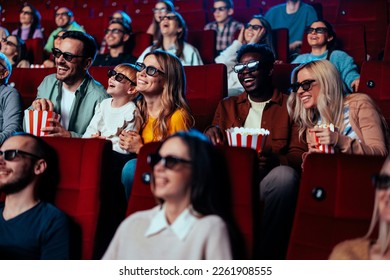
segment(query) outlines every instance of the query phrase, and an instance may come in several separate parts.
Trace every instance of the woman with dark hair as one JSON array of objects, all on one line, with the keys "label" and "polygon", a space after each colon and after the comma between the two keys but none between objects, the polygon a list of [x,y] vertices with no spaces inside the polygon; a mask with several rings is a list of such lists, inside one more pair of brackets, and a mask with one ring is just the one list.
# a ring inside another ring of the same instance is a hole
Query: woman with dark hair
[{"label": "woman with dark hair", "polygon": [[183,65],[187,65],[191,66],[196,65],[203,65],[202,60],[198,51],[195,47],[185,42],[187,33],[187,27],[185,22],[183,18],[179,13],[175,12],[170,12],[161,18],[160,27],[161,34],[160,35],[157,42],[153,45],[146,48],[137,61],[139,62],[143,61],[145,55],[151,51],[159,49],[166,51],[177,56],[181,61]]},{"label": "woman with dark hair", "polygon": [[233,41],[233,43],[224,50],[220,55],[215,58],[215,62],[224,64],[227,66],[228,82],[228,95],[230,96],[237,95],[243,92],[244,90],[238,78],[238,74],[233,71],[233,66],[237,64],[237,52],[243,45],[248,44],[265,44],[269,46],[275,55],[275,51],[273,41],[272,33],[272,29],[269,23],[263,16],[259,15],[254,15],[250,21],[241,29],[238,39]]},{"label": "woman with dark hair", "polygon": [[1,42],[1,52],[5,54],[13,67],[20,68],[29,68],[30,64],[26,58],[27,54],[26,46],[24,41],[19,37],[15,35],[10,35],[7,37],[2,39]]},{"label": "woman with dark hair", "polygon": [[[140,149],[144,144],[154,141],[160,141],[164,139],[178,131],[187,130],[194,126],[194,120],[190,112],[190,109],[185,96],[185,81],[186,81],[184,69],[179,59],[175,56],[164,51],[156,50],[145,56],[143,63],[137,62],[136,66],[138,70],[137,77],[137,91],[141,94],[141,98],[137,101],[137,105],[141,112],[141,115],[144,122],[141,128],[141,133],[130,131],[122,131],[119,144],[122,149],[134,153],[138,153]],[[136,160],[130,160],[124,167],[122,173],[122,181],[125,187],[127,197],[130,196],[133,179],[135,171]]]},{"label": "woman with dark hair", "polygon": [[119,227],[103,259],[225,259],[231,259],[232,256],[228,230],[224,221],[218,214],[214,193],[218,183],[216,153],[213,146],[206,136],[196,131],[179,132],[167,138],[160,147],[157,153],[148,156],[148,161],[153,170],[152,174],[151,189],[160,204],[152,209],[136,213],[127,218]]},{"label": "woman with dark hair", "polygon": [[322,20],[313,22],[306,30],[308,43],[311,47],[311,53],[302,54],[296,57],[291,63],[305,63],[311,61],[324,59],[328,60],[334,64],[339,72],[344,83],[344,87],[346,88],[346,93],[357,92],[360,79],[360,75],[357,66],[354,62],[353,58],[343,51],[334,49],[336,48],[336,35],[331,24],[326,21]]},{"label": "woman with dark hair", "polygon": [[25,4],[20,11],[20,21],[18,29],[13,30],[12,34],[18,36],[24,40],[38,38],[44,38],[41,29],[41,15],[35,7],[29,4]]},{"label": "woman with dark hair", "polygon": [[175,11],[174,6],[172,2],[168,0],[161,0],[156,2],[155,7],[153,10],[154,15],[153,20],[148,29],[146,32],[147,33],[153,36],[153,42],[156,43],[159,37],[160,33],[160,27],[161,17],[162,17],[168,14],[167,13]]}]

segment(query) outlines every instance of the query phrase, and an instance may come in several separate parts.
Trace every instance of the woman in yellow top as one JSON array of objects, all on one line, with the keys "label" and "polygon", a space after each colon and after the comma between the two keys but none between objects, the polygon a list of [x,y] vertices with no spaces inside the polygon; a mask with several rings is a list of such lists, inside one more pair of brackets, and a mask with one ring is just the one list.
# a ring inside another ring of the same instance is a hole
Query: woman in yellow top
[{"label": "woman in yellow top", "polygon": [[[179,59],[175,56],[164,51],[159,50],[155,50],[145,56],[143,63],[137,62],[136,66],[138,70],[137,77],[137,89],[141,94],[141,98],[137,103],[144,121],[140,134],[134,131],[122,132],[119,143],[121,148],[130,152],[137,153],[144,144],[154,141],[161,141],[178,131],[191,129],[195,124],[185,97],[185,76],[184,69]],[[130,196],[135,170],[136,160],[130,160],[124,167],[122,171],[122,182],[124,185],[127,198]]]}]

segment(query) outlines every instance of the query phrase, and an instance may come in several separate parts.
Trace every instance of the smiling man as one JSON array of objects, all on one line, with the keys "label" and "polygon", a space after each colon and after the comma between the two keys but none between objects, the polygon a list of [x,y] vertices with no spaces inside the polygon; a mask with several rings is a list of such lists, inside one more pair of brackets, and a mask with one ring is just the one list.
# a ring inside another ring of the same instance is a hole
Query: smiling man
[{"label": "smiling man", "polygon": [[0,148],[0,191],[6,195],[5,202],[0,202],[0,259],[69,259],[69,225],[67,216],[50,203],[43,201],[43,195],[54,188],[52,178],[58,169],[58,164],[54,155],[55,151],[42,139],[29,134],[17,134],[7,139]]},{"label": "smiling man", "polygon": [[108,96],[103,86],[89,75],[88,69],[92,64],[97,52],[97,46],[95,40],[89,35],[83,32],[77,31],[67,31],[62,36],[62,40],[58,48],[53,48],[53,54],[55,58],[57,72],[46,77],[39,86],[37,98],[29,109],[55,111],[61,115],[61,121],[59,122],[53,119],[48,120],[52,122],[52,126],[41,129],[48,132],[50,136],[73,137],[81,137],[85,132],[94,114],[96,105]]},{"label": "smiling man", "polygon": [[108,29],[105,30],[105,41],[110,51],[106,54],[98,54],[93,64],[95,66],[115,66],[122,63],[129,63],[133,64],[136,62],[136,58],[129,53],[125,52],[125,46],[128,41],[130,37],[131,30],[131,26],[127,23],[121,20],[112,20],[109,25]]},{"label": "smiling man", "polygon": [[227,143],[224,131],[232,127],[259,128],[269,129],[270,134],[267,138],[262,151],[259,155],[260,193],[260,198],[264,205],[260,238],[261,244],[260,257],[266,259],[283,259],[286,253],[294,212],[299,181],[299,175],[303,152],[307,149],[304,143],[299,142],[298,130],[288,115],[286,103],[288,97],[273,88],[272,81],[272,72],[274,60],[274,56],[271,50],[267,45],[253,44],[243,45],[238,52],[237,59],[238,63],[233,67],[245,91],[237,96],[229,97],[220,102],[215,113],[212,126],[205,132],[214,143]]},{"label": "smiling man", "polygon": [[55,22],[58,28],[53,31],[48,38],[45,46],[44,49],[47,53],[50,53],[54,45],[54,41],[58,33],[63,30],[70,31],[80,31],[85,32],[84,28],[77,23],[74,19],[74,17],[73,13],[69,8],[65,7],[62,7],[55,11]]}]

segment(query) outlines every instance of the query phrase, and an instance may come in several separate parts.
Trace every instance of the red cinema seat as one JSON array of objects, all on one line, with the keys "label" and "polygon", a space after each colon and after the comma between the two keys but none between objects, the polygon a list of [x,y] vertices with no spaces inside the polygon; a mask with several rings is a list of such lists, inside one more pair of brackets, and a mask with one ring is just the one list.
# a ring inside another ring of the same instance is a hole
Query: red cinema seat
[{"label": "red cinema seat", "polygon": [[386,35],[386,40],[385,44],[384,53],[383,61],[390,61],[390,25],[388,25]]},{"label": "red cinema seat", "polygon": [[[230,182],[230,196],[230,204],[233,214],[233,218],[244,240],[245,246],[246,258],[250,259],[254,257],[256,244],[257,228],[260,222],[259,190],[257,180],[257,156],[254,150],[247,148],[223,146],[217,146],[218,151],[225,160],[227,181]],[[131,195],[129,201],[127,211],[127,215],[154,207],[158,203],[153,196],[148,182],[145,182],[145,178],[150,179],[151,168],[147,163],[146,156],[157,151],[160,144],[159,142],[153,142],[143,146],[138,156],[135,176]]]},{"label": "red cinema seat", "polygon": [[147,47],[151,46],[153,42],[153,38],[152,35],[148,34],[145,32],[134,32],[136,33],[132,33],[128,42],[129,42],[129,51],[134,57],[138,58]]},{"label": "red cinema seat", "polygon": [[364,24],[366,32],[367,48],[368,54],[374,59],[376,59],[383,48],[385,43],[385,38],[387,22],[387,0],[373,0],[369,1],[365,0],[340,0],[339,9],[336,21],[338,24],[343,23],[355,23]]},{"label": "red cinema seat", "polygon": [[284,63],[280,64],[274,64],[272,77],[273,85],[283,93],[288,94],[289,94],[290,90],[291,80],[291,74],[294,68],[298,66],[298,64],[295,64]]},{"label": "red cinema seat", "polygon": [[215,50],[216,42],[216,32],[213,30],[200,30],[196,31],[189,31],[188,35],[188,39],[187,42],[197,48],[204,64],[210,64],[215,63],[214,60],[216,53],[216,48]]},{"label": "red cinema seat", "polygon": [[36,38],[34,39],[29,39],[25,40],[27,52],[27,56],[31,64],[42,64],[43,62],[43,55],[44,43],[45,45],[44,39],[40,38]]},{"label": "red cinema seat", "polygon": [[203,1],[195,0],[176,0],[175,2],[174,0],[175,10],[179,12],[179,13],[184,12],[188,12],[201,10],[201,11],[205,10],[203,8],[204,6]]},{"label": "red cinema seat", "polygon": [[52,74],[56,72],[56,68],[40,68],[36,69],[30,68],[14,68],[12,72],[11,76],[9,80],[9,84],[14,87],[18,90],[22,97],[23,104],[25,108],[29,107],[35,99],[37,95],[37,89],[43,80],[47,75]]},{"label": "red cinema seat", "polygon": [[109,79],[107,74],[109,69],[113,69],[116,67],[112,66],[92,66],[89,68],[89,72],[92,77],[97,81],[103,85],[103,87],[107,88],[108,86],[108,79]]},{"label": "red cinema seat", "polygon": [[222,99],[227,96],[227,79],[226,66],[223,64],[208,64],[210,65],[194,66],[184,66],[187,81],[186,90],[186,96],[194,117],[195,119],[195,128],[202,131],[211,124],[217,106]]},{"label": "red cinema seat", "polygon": [[180,12],[186,23],[188,31],[189,30],[194,31],[199,30],[203,30],[205,25],[206,25],[206,12],[202,10],[198,10],[196,11],[189,11],[183,12],[185,11]]},{"label": "red cinema seat", "polygon": [[110,163],[108,160],[112,149],[111,142],[100,139],[60,138],[50,138],[44,138],[57,152],[59,161],[60,175],[59,183],[55,198],[55,205],[63,211],[69,216],[80,226],[82,238],[81,243],[81,259],[92,259],[97,233],[98,222],[101,209],[101,199],[100,194],[101,190],[109,181],[109,173],[106,171]]},{"label": "red cinema seat", "polygon": [[363,235],[367,232],[373,209],[375,190],[371,183],[372,174],[378,173],[385,159],[384,157],[362,156],[342,154],[331,155],[327,154],[309,154],[305,161],[299,190],[299,194],[287,257],[289,259],[327,259],[333,248],[336,244],[347,239],[356,238]]},{"label": "red cinema seat", "polygon": [[286,28],[279,28],[281,29],[276,29],[272,30],[274,45],[276,53],[276,59],[281,61],[285,63],[287,63],[288,59],[289,47],[289,40],[288,29]]}]

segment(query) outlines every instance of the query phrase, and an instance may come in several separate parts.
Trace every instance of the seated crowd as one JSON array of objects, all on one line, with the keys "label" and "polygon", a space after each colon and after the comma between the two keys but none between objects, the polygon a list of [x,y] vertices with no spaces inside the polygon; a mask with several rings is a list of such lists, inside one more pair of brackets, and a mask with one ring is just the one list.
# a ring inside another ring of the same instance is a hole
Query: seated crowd
[{"label": "seated crowd", "polygon": [[[99,138],[112,142],[113,184],[121,185],[124,202],[131,197],[138,155],[144,144],[160,141],[158,151],[148,156],[148,163],[152,169],[150,186],[159,206],[130,215],[121,222],[102,259],[223,259],[242,258],[235,251],[233,218],[225,210],[230,206],[217,195],[223,188],[223,169],[218,165],[216,145],[229,145],[225,131],[231,127],[264,128],[270,132],[257,156],[258,199],[263,208],[259,214],[258,259],[285,259],[294,216],[303,162],[310,153],[321,153],[325,144],[335,153],[387,156],[389,151],[389,133],[386,121],[372,98],[359,91],[360,75],[352,57],[342,50],[335,49],[336,34],[331,24],[318,18],[313,7],[300,1],[289,0],[270,9],[264,16],[255,14],[244,24],[234,19],[234,6],[232,0],[214,0],[212,12],[215,19],[203,28],[216,31],[215,62],[227,65],[228,97],[220,101],[212,121],[204,132],[194,130],[197,125],[186,96],[186,76],[184,66],[204,65],[199,50],[187,42],[188,29],[185,19],[175,8],[171,1],[163,0],[155,3],[153,21],[145,32],[150,33],[151,43],[137,58],[129,51],[132,34],[132,19],[123,11],[116,11],[109,19],[103,42],[98,42],[76,21],[73,12],[67,7],[59,7],[54,14],[56,27],[46,39],[44,66],[54,68],[56,72],[45,77],[37,89],[36,98],[27,110],[53,111],[60,115],[60,119],[49,117],[47,126],[40,129],[50,137]],[[40,14],[30,3],[21,7],[18,28],[2,36],[0,59],[0,165],[0,190],[4,199],[0,204],[0,259],[69,259],[69,221],[64,213],[48,202],[42,192],[53,185],[56,180],[49,181],[59,164],[53,160],[52,149],[42,138],[27,133],[26,121],[23,117],[22,93],[7,83],[16,67],[29,67],[30,63],[26,50],[25,40],[45,37],[41,30]],[[365,238],[348,241],[337,246],[329,258],[374,259],[390,259],[389,233],[387,229],[390,223],[389,160],[374,183],[377,189],[374,213],[369,233]],[[272,81],[274,67],[279,61],[272,30],[277,28],[289,28],[289,62],[298,64],[291,75],[291,91],[289,95],[281,92]],[[109,66],[106,88],[89,74],[90,66]],[[298,53],[305,33],[312,52],[305,54]],[[377,240],[368,239],[377,222],[381,230]]]}]

